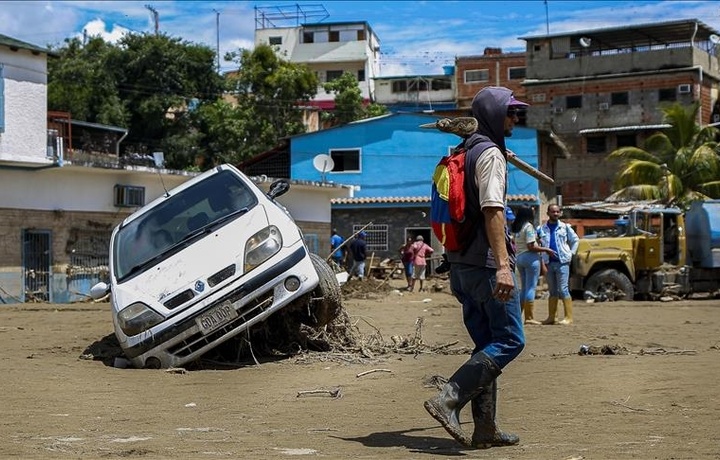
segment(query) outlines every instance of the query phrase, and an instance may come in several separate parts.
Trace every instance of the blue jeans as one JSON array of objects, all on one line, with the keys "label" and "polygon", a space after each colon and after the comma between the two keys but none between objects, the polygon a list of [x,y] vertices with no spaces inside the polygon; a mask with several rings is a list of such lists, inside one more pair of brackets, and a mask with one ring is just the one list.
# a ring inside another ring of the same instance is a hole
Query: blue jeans
[{"label": "blue jeans", "polygon": [[451,289],[456,298],[462,303],[464,323],[471,338],[475,345],[473,355],[480,351],[484,352],[502,369],[520,354],[524,347],[525,341],[520,306],[516,289],[513,290],[513,296],[505,303],[499,301],[492,295],[496,282],[496,269],[454,263],[450,272]]},{"label": "blue jeans", "polygon": [[546,275],[546,279],[548,286],[549,296],[562,299],[571,297],[569,290],[569,284],[570,264],[568,263],[563,264],[557,261],[551,261],[548,265],[548,270]]},{"label": "blue jeans", "polygon": [[520,302],[534,302],[535,298],[536,289],[540,275],[540,258],[539,254],[528,251],[521,254],[517,257],[517,265],[519,273],[521,286]]}]

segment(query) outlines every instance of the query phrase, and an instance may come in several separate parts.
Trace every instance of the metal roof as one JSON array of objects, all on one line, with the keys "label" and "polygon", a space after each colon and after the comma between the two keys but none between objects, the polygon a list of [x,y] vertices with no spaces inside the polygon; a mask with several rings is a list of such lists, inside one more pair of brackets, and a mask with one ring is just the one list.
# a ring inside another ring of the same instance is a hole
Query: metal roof
[{"label": "metal roof", "polygon": [[634,210],[653,211],[661,211],[665,213],[679,214],[682,212],[677,208],[673,207],[669,207],[657,201],[631,201],[619,202],[600,201],[596,202],[590,202],[564,206],[565,209],[581,211],[594,211],[612,214],[626,214]]},{"label": "metal roof", "polygon": [[648,130],[656,129],[657,130],[667,129],[673,126],[669,124],[652,124],[650,125],[634,125],[622,126],[599,128],[591,128],[579,130],[578,132],[580,135],[596,133],[616,132],[625,131]]},{"label": "metal roof", "polygon": [[[705,42],[710,47],[710,36],[720,34],[720,33],[696,18],[663,22],[631,25],[606,28],[581,30],[555,34],[518,37],[522,40],[539,40],[551,38],[570,37],[570,52],[594,51],[606,49],[619,49],[643,46],[655,46],[662,45],[669,46],[674,44],[689,43],[699,44]],[[589,46],[583,47],[579,41],[582,37],[590,39]]]},{"label": "metal roof", "polygon": [[52,55],[56,54],[46,48],[44,48],[25,42],[21,41],[5,35],[0,34],[0,44],[8,47],[12,49],[22,49]]}]

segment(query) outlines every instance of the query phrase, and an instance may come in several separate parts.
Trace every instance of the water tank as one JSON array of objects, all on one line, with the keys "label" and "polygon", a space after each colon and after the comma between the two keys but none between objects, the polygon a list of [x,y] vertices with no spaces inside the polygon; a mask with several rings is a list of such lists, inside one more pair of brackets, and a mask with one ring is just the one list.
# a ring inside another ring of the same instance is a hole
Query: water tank
[{"label": "water tank", "polygon": [[716,268],[720,267],[720,200],[709,200],[705,201],[694,201],[686,215],[686,226],[687,244],[691,261],[693,265],[705,268]]},{"label": "water tank", "polygon": [[443,66],[443,71],[445,76],[450,76],[454,75],[455,71],[455,67],[453,66]]}]

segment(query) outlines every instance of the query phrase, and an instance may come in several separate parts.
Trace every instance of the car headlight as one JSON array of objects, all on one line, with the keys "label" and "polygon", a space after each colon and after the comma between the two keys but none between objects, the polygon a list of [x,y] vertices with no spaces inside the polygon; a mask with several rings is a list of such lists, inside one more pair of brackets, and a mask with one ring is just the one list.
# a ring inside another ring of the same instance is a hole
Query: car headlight
[{"label": "car headlight", "polygon": [[244,256],[245,263],[243,271],[248,272],[279,252],[282,246],[282,235],[277,227],[271,225],[261,230],[247,240],[245,247]]},{"label": "car headlight", "polygon": [[146,305],[138,302],[130,305],[122,310],[117,314],[118,324],[121,330],[128,336],[133,336],[145,331],[164,320],[164,318]]}]

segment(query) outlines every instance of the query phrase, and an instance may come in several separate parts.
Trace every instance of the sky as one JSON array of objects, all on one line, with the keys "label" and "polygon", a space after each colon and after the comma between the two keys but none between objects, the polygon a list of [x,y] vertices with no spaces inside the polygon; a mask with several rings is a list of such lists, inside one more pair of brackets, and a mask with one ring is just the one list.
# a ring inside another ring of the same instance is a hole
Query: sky
[{"label": "sky", "polygon": [[278,2],[214,1],[97,1],[0,1],[0,33],[38,46],[59,45],[68,37],[100,36],[109,41],[115,41],[127,32],[154,33],[155,23],[150,7],[157,12],[159,32],[191,42],[203,44],[220,51],[220,67],[222,71],[232,70],[235,66],[222,58],[227,52],[253,48],[256,23],[256,9],[269,12],[302,11],[306,20],[273,21],[276,26],[287,27],[304,23],[366,21],[379,37],[381,52],[381,76],[424,75],[441,74],[443,66],[453,65],[456,56],[481,55],[486,47],[500,48],[505,52],[525,51],[525,41],[518,38],[589,29],[651,23],[682,19],[698,19],[717,31],[720,30],[720,2],[684,0],[648,1],[637,0],[593,1],[529,0],[481,1],[282,1]]}]

